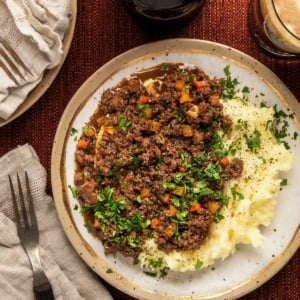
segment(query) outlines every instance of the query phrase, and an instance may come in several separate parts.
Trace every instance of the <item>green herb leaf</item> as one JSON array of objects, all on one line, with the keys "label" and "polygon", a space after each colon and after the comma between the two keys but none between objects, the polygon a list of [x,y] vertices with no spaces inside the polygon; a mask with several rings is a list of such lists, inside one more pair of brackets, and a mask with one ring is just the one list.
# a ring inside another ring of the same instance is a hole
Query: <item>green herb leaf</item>
[{"label": "green herb leaf", "polygon": [[118,123],[118,127],[123,131],[125,131],[127,127],[129,127],[131,125],[132,121],[127,121],[126,119],[119,115],[117,118]]},{"label": "green herb leaf", "polygon": [[77,198],[78,194],[76,187],[69,185],[68,186],[69,190],[71,191],[72,195],[73,198]]},{"label": "green herb leaf", "polygon": [[261,134],[256,128],[253,133],[254,134],[249,135],[249,136],[246,134],[243,135],[246,140],[246,141],[248,148],[250,151],[255,153],[260,147],[261,145]]},{"label": "green herb leaf", "polygon": [[239,192],[234,188],[231,188],[231,193],[234,200],[239,200],[237,201],[242,200],[245,198],[244,195]]},{"label": "green herb leaf", "polygon": [[237,79],[232,79],[231,76],[230,69],[230,65],[228,65],[223,69],[226,77],[222,82],[222,98],[225,99],[231,99],[233,98],[235,93],[236,93],[235,89],[238,84],[239,83]]},{"label": "green herb leaf", "polygon": [[282,179],[280,183],[281,186],[286,186],[288,184],[288,180],[286,179]]},{"label": "green herb leaf", "polygon": [[195,264],[195,269],[199,269],[203,266],[203,262],[202,261],[198,259],[196,263]]}]

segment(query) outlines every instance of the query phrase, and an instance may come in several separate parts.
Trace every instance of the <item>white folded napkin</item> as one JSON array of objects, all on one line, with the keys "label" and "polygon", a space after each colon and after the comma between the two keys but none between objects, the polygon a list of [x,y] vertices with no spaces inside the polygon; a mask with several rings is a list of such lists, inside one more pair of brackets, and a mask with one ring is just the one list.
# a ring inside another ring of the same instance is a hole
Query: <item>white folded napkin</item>
[{"label": "white folded napkin", "polygon": [[58,65],[63,60],[63,46],[62,41],[65,33],[69,25],[70,17],[70,0],[0,0],[0,103],[0,118],[7,119],[12,115],[17,108],[26,98],[28,94],[41,80],[46,69],[50,69]]},{"label": "white folded napkin", "polygon": [[36,153],[30,145],[26,144],[12,150],[0,158],[0,168],[1,172],[0,179],[0,298],[7,300],[13,299],[20,300],[34,299],[33,288],[33,276],[31,266],[27,256],[20,242],[14,221],[14,217],[8,178],[8,174],[11,174],[14,184],[16,181],[15,173],[18,172],[21,176],[21,181],[24,182],[24,170],[28,172],[36,212],[40,235],[40,250],[42,265],[52,285],[53,291],[56,299],[64,300],[91,299],[111,300],[112,298],[99,279],[88,267],[74,250],[66,238],[59,221],[52,198],[46,194],[45,190],[47,179],[47,175],[44,168],[40,163]]}]

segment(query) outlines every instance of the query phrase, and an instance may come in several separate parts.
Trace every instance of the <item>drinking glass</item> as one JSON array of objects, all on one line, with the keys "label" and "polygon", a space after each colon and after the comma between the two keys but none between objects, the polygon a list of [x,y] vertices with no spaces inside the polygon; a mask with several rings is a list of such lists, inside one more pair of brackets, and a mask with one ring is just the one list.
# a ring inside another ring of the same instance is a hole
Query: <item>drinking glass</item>
[{"label": "drinking glass", "polygon": [[250,2],[248,18],[249,28],[257,43],[264,49],[275,56],[289,58],[300,58],[300,0],[251,0]]},{"label": "drinking glass", "polygon": [[123,3],[128,10],[136,17],[140,20],[147,24],[153,24],[176,25],[181,24],[189,20],[199,12],[207,0],[146,0],[122,0]]}]

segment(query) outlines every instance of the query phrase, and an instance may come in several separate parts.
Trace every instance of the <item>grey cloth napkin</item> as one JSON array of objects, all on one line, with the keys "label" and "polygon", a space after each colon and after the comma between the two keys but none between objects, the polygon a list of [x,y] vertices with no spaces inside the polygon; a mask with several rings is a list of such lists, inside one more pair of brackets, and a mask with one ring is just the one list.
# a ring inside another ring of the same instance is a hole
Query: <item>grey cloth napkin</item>
[{"label": "grey cloth napkin", "polygon": [[0,118],[7,119],[13,114],[20,104],[24,102],[30,92],[39,84],[43,77],[45,70],[53,68],[61,63],[63,59],[63,38],[69,26],[71,16],[70,9],[70,0],[0,0],[0,108]]},{"label": "grey cloth napkin", "polygon": [[16,180],[16,172],[19,172],[24,182],[24,171],[28,171],[38,221],[40,236],[40,247],[41,259],[44,270],[52,285],[55,298],[60,300],[93,299],[110,300],[113,298],[102,284],[96,274],[92,272],[75,251],[66,238],[59,221],[55,208],[53,200],[45,191],[47,179],[46,171],[39,161],[37,154],[29,144],[25,144],[12,150],[0,158],[0,274],[0,298],[7,300],[11,299],[18,300],[34,299],[33,288],[33,275],[29,260],[25,252],[20,243],[15,224],[9,184],[8,179],[8,173],[12,176],[14,183]]}]

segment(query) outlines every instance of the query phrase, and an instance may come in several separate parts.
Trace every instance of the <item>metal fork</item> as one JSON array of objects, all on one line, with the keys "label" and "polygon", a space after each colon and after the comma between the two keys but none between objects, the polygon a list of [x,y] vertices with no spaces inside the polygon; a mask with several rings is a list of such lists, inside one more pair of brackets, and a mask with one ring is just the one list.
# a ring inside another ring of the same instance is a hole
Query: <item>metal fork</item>
[{"label": "metal fork", "polygon": [[39,235],[37,222],[33,202],[33,198],[30,189],[28,174],[25,171],[26,193],[23,192],[19,176],[17,173],[18,194],[15,192],[11,176],[9,176],[9,180],[16,222],[18,235],[32,266],[33,274],[34,292],[37,300],[50,300],[54,298],[50,283],[42,268],[39,251]]},{"label": "metal fork", "polygon": [[10,79],[17,85],[21,84],[20,83],[20,79],[26,81],[25,74],[28,74],[33,75],[29,68],[25,65],[13,48],[3,39],[0,36],[0,68],[2,68]]}]

